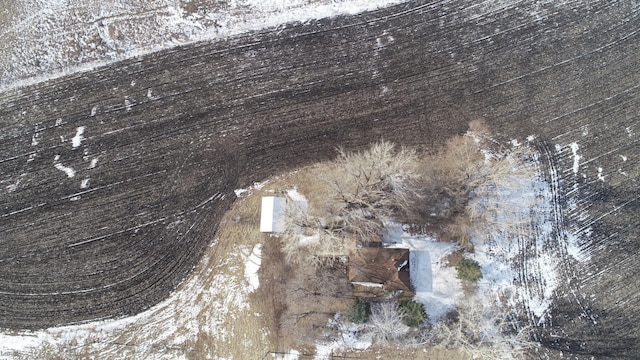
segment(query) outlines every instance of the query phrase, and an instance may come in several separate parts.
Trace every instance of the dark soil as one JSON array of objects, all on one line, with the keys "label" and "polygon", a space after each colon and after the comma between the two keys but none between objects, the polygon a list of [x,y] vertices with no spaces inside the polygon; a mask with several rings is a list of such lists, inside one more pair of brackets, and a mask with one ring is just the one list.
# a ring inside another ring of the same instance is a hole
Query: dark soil
[{"label": "dark soil", "polygon": [[[640,354],[640,285],[639,192],[640,46],[638,4],[633,1],[579,1],[561,5],[528,1],[484,11],[475,1],[451,1],[440,3],[413,1],[373,13],[292,25],[217,42],[188,45],[0,94],[0,327],[16,329],[45,327],[138,313],[164,299],[191,270],[211,240],[221,216],[234,199],[233,190],[278,173],[334,156],[336,145],[356,150],[379,138],[433,150],[451,136],[465,131],[469,120],[483,117],[503,141],[535,135],[536,146],[547,150],[544,161],[559,174],[559,211],[555,226],[579,234],[582,250],[592,255],[590,261],[561,263],[563,277],[549,319],[539,326],[539,340],[552,352],[588,357],[637,358]],[[578,141],[581,172],[574,175],[572,150],[554,150]],[[84,142],[74,150],[70,142],[78,126],[86,126]],[[54,167],[56,161],[77,171],[72,179]],[[80,181],[90,178],[89,188],[80,189]],[[99,159],[96,168],[89,168],[93,158]],[[597,179],[599,166],[606,181]]]}]

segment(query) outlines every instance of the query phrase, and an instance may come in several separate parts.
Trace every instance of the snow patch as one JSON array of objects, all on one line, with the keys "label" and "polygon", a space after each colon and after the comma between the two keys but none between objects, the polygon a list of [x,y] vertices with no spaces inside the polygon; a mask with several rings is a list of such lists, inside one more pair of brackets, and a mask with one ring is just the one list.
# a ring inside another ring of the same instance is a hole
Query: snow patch
[{"label": "snow patch", "polygon": [[352,284],[367,287],[379,288],[383,288],[384,284],[369,282],[362,282],[352,281]]},{"label": "snow patch", "polygon": [[[566,246],[567,254],[576,260],[581,262],[585,262],[590,260],[591,258],[590,254],[586,253],[581,249],[578,238],[575,234],[567,233]],[[590,232],[590,229],[587,231]]]},{"label": "snow patch", "polygon": [[95,159],[92,159],[88,168],[91,169],[92,169],[96,167],[98,162],[98,158],[93,158]]},{"label": "snow patch", "polygon": [[[27,333],[12,335],[6,334],[0,334],[0,348],[3,352],[0,352],[0,358],[3,358],[4,352],[9,353],[9,352],[21,350],[34,347],[40,344],[42,340],[37,334]],[[5,358],[9,360],[9,357]]]},{"label": "snow patch", "polygon": [[252,190],[259,190],[263,188],[269,181],[270,180],[266,180],[262,182],[254,182],[254,184],[248,188],[242,189],[235,189],[234,192],[236,196],[236,197],[240,197],[241,195],[249,192]]},{"label": "snow patch", "polygon": [[262,245],[257,243],[254,247],[252,252],[245,264],[245,278],[249,284],[247,288],[248,292],[252,292],[256,290],[259,286],[259,278],[258,273],[261,263],[261,259]]},{"label": "snow patch", "polygon": [[124,98],[124,102],[125,108],[127,112],[131,111],[133,107],[133,103],[130,101],[128,96],[125,96]]},{"label": "snow patch", "polygon": [[319,360],[329,360],[334,358],[333,353],[336,350],[340,349],[363,350],[367,349],[372,345],[373,341],[371,333],[366,333],[364,330],[367,325],[363,324],[355,324],[344,320],[341,314],[336,314],[336,316],[328,321],[328,327],[337,329],[339,334],[336,340],[323,342],[316,345],[316,353],[314,359]]},{"label": "snow patch", "polygon": [[11,193],[16,191],[20,182],[20,179],[19,179],[14,183],[6,186],[7,192]]},{"label": "snow patch", "polygon": [[83,134],[85,130],[85,126],[81,126],[76,129],[76,132],[75,136],[71,139],[72,143],[72,148],[74,148],[74,149],[80,146],[82,141],[82,140],[86,139],[83,136]]},{"label": "snow patch", "polygon": [[282,354],[278,354],[274,355],[274,359],[277,360],[295,360],[299,359],[300,353],[296,350],[291,350],[286,353]]},{"label": "snow patch", "polygon": [[581,127],[582,131],[582,136],[588,136],[589,134],[589,129],[588,125],[584,125]]},{"label": "snow patch", "polygon": [[557,266],[559,259],[551,253],[542,253],[535,259],[528,260],[528,266],[538,267],[540,275],[539,285],[541,285],[541,290],[537,293],[532,293],[527,302],[529,308],[534,315],[541,320],[544,319],[544,316],[552,301],[553,293],[558,286]]},{"label": "snow patch", "polygon": [[54,167],[58,170],[63,171],[69,178],[73,178],[75,176],[76,172],[72,167],[69,167],[65,166],[59,162],[60,156],[61,155],[56,155],[54,159]]},{"label": "snow patch", "polygon": [[410,248],[409,265],[411,282],[416,292],[414,300],[423,304],[430,321],[434,322],[442,319],[449,312],[456,308],[456,304],[463,294],[461,283],[457,277],[455,268],[447,266],[446,256],[457,250],[458,246],[454,243],[436,241],[432,238],[425,235],[412,235],[402,230],[402,226],[387,219],[385,226],[387,230],[383,237],[383,241],[392,247]]},{"label": "snow patch", "polygon": [[298,192],[296,188],[292,189],[290,189],[286,191],[287,196],[289,196],[294,202],[307,204],[306,203],[308,202],[305,196]]}]

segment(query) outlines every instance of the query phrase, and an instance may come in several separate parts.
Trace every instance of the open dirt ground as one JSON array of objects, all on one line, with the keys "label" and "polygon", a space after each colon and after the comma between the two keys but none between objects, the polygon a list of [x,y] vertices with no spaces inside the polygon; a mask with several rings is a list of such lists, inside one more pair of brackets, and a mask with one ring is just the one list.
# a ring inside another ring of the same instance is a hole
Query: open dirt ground
[{"label": "open dirt ground", "polygon": [[412,1],[375,12],[283,26],[218,41],[191,44],[130,59],[0,94],[0,327],[15,329],[36,328],[139,313],[166,298],[197,264],[234,197],[233,190],[265,178],[333,155],[335,145],[356,149],[380,138],[431,149],[453,134],[463,133],[469,120],[482,117],[504,140],[533,138],[543,152],[549,181],[558,193],[556,217],[548,221],[561,236],[575,237],[579,245],[559,266],[561,273],[549,313],[538,323],[540,340],[555,357],[561,352],[580,358],[638,358],[640,333],[639,258],[639,166],[640,72],[639,6],[635,1],[477,2],[459,0],[435,2]]}]

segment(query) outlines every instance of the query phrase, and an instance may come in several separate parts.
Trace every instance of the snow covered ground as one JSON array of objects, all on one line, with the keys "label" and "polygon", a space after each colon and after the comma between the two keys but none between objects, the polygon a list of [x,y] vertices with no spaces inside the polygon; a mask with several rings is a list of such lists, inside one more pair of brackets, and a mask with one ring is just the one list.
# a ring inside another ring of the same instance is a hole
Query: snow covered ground
[{"label": "snow covered ground", "polygon": [[344,14],[353,14],[398,3],[402,0],[219,0],[106,0],[22,0],[14,2],[0,11],[0,91],[112,62],[195,41],[218,39],[245,32],[288,23],[328,17]]},{"label": "snow covered ground", "polygon": [[446,256],[459,249],[456,243],[442,242],[428,236],[412,235],[403,230],[402,225],[389,221],[385,226],[387,231],[384,241],[388,243],[390,247],[400,247],[410,249],[410,275],[412,284],[416,292],[415,300],[423,304],[430,320],[434,322],[442,319],[447,313],[455,308],[457,303],[463,295],[461,281],[457,279],[455,269],[447,265]]}]

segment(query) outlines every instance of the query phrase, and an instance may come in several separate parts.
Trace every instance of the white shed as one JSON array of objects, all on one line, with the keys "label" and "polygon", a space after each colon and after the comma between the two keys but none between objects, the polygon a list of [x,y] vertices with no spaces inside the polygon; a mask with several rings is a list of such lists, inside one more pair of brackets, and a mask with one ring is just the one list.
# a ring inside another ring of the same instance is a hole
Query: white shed
[{"label": "white shed", "polygon": [[270,196],[268,197],[263,197],[262,202],[260,228],[260,232],[284,232],[285,228],[286,206],[287,201],[286,198]]}]

